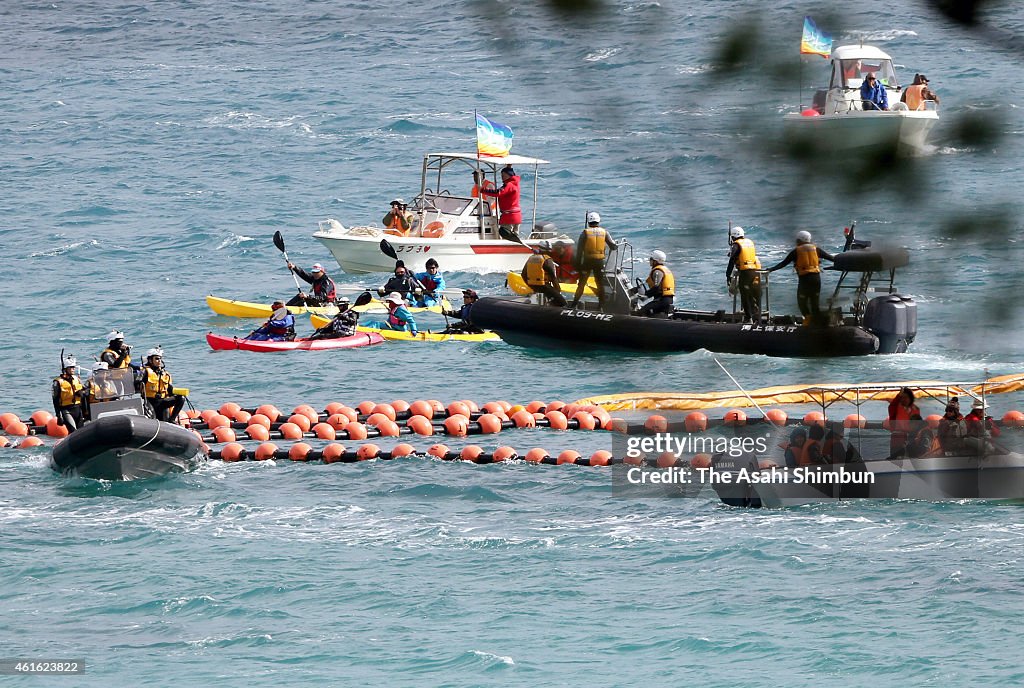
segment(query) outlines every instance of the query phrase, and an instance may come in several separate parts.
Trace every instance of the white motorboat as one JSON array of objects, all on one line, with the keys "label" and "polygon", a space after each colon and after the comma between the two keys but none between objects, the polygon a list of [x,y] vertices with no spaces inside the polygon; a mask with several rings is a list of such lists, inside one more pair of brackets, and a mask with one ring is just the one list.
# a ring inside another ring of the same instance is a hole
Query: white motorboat
[{"label": "white motorboat", "polygon": [[[386,239],[400,258],[413,270],[424,270],[426,259],[435,258],[443,271],[506,272],[520,270],[531,252],[526,244],[535,244],[541,240],[556,238],[557,233],[552,223],[538,223],[536,218],[537,170],[546,160],[514,155],[499,157],[454,153],[430,153],[424,156],[420,191],[411,204],[415,219],[408,235],[402,236],[378,226],[368,225],[345,227],[336,218],[322,220],[313,236],[327,247],[346,273],[391,272],[394,267],[394,259],[380,251],[381,240]],[[520,234],[524,243],[503,238],[498,234],[498,213],[493,197],[475,197],[472,192],[472,171],[479,169],[487,181],[497,189],[499,170],[509,164],[519,172],[532,167],[533,175],[532,208],[524,206]]]},{"label": "white motorboat", "polygon": [[[812,106],[784,116],[787,135],[796,141],[808,140],[821,149],[827,151],[857,149],[894,145],[902,152],[916,154],[925,149],[928,133],[938,120],[937,103],[925,99],[918,110],[910,110],[905,103],[900,102],[903,89],[896,76],[891,57],[876,47],[866,45],[838,46],[831,54],[831,75],[828,88],[815,93]],[[868,74],[873,74],[886,89],[890,109],[884,111],[872,108],[861,100],[860,88]]]}]

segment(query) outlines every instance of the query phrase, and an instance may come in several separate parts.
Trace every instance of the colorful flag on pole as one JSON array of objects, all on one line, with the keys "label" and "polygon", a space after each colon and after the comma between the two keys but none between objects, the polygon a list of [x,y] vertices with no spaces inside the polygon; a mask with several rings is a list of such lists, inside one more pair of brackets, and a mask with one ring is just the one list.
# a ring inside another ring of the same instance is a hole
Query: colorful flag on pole
[{"label": "colorful flag on pole", "polygon": [[823,32],[819,30],[811,18],[805,17],[802,36],[800,54],[814,54],[819,55],[825,58],[829,58],[831,53],[832,39],[831,35]]},{"label": "colorful flag on pole", "polygon": [[481,115],[476,114],[477,146],[479,154],[500,157],[507,156],[512,147],[513,133],[510,127],[492,121]]}]

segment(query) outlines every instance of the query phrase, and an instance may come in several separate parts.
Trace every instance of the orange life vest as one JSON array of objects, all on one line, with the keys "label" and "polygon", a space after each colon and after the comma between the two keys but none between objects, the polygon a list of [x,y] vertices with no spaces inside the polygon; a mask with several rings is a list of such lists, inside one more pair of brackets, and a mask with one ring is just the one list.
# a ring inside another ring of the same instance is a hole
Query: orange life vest
[{"label": "orange life vest", "polygon": [[906,88],[904,101],[910,110],[922,110],[924,107],[924,103],[923,92],[926,85],[920,84],[918,85],[913,85]]},{"label": "orange life vest", "polygon": [[761,270],[761,264],[756,254],[754,243],[746,237],[735,240],[735,243],[741,247],[736,262],[736,268],[742,271],[751,270]]},{"label": "orange life vest", "polygon": [[812,460],[812,448],[818,448],[818,457],[821,458],[821,440],[814,440],[808,438],[801,448],[801,452],[797,462],[802,466],[817,465],[817,462]]},{"label": "orange life vest", "polygon": [[807,274],[816,273],[820,273],[820,263],[817,252],[817,247],[813,244],[807,242],[796,247],[795,268],[797,274],[801,276]]},{"label": "orange life vest", "polygon": [[604,260],[606,243],[607,231],[601,227],[588,227],[584,229],[585,236],[583,250],[585,258],[589,260]]},{"label": "orange life vest", "polygon": [[663,265],[655,265],[652,269],[646,281],[647,286],[652,289],[655,285],[654,278],[654,273],[659,270],[662,274],[661,287],[662,296],[674,296],[674,275]]}]

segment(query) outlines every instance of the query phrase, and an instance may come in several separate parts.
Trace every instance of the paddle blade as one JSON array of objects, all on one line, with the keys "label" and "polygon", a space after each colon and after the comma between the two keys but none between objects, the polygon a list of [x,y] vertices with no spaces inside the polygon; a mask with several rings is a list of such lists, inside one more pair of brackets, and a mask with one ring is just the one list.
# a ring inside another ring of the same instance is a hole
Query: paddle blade
[{"label": "paddle blade", "polygon": [[508,230],[503,227],[499,227],[498,232],[499,236],[503,239],[517,243],[530,248],[517,234]]},{"label": "paddle blade", "polygon": [[280,231],[275,231],[273,238],[273,242],[277,249],[283,253],[285,252],[285,245],[283,237]]},{"label": "paddle blade", "polygon": [[363,306],[371,302],[374,299],[369,291],[365,291],[355,300],[354,305],[357,306]]},{"label": "paddle blade", "polygon": [[393,259],[397,260],[397,254],[394,248],[386,239],[382,239],[380,243],[380,249],[384,254]]}]

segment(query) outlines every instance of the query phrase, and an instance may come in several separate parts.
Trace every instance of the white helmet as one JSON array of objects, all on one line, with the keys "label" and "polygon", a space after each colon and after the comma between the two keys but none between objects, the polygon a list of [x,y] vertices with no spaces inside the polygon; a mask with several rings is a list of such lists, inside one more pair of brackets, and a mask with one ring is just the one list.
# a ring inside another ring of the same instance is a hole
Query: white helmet
[{"label": "white helmet", "polygon": [[156,356],[163,358],[164,352],[162,348],[158,346],[150,349],[146,352],[146,359]]},{"label": "white helmet", "polygon": [[656,262],[654,263],[663,264],[666,260],[666,255],[663,251],[659,250],[654,250],[650,255],[650,260]]},{"label": "white helmet", "polygon": [[65,355],[62,359],[62,368],[77,367],[77,361],[75,355],[70,353]]},{"label": "white helmet", "polygon": [[110,332],[107,336],[107,340],[111,341],[119,339],[124,340],[125,336],[123,332],[115,329]]},{"label": "white helmet", "polygon": [[349,296],[345,295],[341,296],[337,298],[337,303],[340,304],[349,304],[350,300]]},{"label": "white helmet", "polygon": [[730,229],[729,236],[731,240],[734,240],[745,237],[745,233],[743,228],[739,226],[735,226]]},{"label": "white helmet", "polygon": [[107,362],[103,361],[98,361],[93,364],[92,369],[94,371],[104,370],[108,370],[109,367]]},{"label": "white helmet", "polygon": [[586,216],[586,221],[588,224],[593,223],[601,223],[601,218],[598,212],[594,211],[589,211]]},{"label": "white helmet", "polygon": [[803,230],[798,232],[795,238],[797,243],[811,243],[812,239],[811,234],[807,231]]}]

